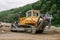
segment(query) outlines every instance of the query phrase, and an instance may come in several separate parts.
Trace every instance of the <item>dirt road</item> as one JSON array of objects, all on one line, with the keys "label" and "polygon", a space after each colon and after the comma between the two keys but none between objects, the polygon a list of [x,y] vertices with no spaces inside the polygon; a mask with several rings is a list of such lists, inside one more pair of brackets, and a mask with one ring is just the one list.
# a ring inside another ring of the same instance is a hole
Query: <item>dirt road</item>
[{"label": "dirt road", "polygon": [[58,33],[52,33],[54,34],[50,33],[46,33],[46,32],[42,34],[33,34],[35,35],[28,33],[24,33],[16,32],[18,33],[14,32],[10,32],[6,33],[0,34],[0,40],[60,40],[60,34]]}]

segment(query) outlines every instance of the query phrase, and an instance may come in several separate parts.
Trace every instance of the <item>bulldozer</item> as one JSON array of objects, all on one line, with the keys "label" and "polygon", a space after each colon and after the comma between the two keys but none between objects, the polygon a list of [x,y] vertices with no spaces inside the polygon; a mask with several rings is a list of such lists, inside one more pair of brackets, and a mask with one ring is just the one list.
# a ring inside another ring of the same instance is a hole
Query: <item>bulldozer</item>
[{"label": "bulldozer", "polygon": [[38,33],[36,32],[43,33],[45,26],[46,28],[45,20],[46,22],[46,18],[43,16],[41,14],[40,10],[30,10],[26,12],[26,17],[20,17],[22,18],[19,17],[17,22],[16,20],[16,22],[11,24],[11,31],[20,31],[29,32],[33,34]]}]

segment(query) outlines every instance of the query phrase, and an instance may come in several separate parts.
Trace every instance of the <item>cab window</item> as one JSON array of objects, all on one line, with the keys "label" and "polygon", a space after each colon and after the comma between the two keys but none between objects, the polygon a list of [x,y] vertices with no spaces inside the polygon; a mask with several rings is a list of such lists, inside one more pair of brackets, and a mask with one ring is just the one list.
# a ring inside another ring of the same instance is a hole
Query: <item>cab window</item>
[{"label": "cab window", "polygon": [[31,12],[27,12],[27,17],[30,17],[31,16]]},{"label": "cab window", "polygon": [[33,15],[34,16],[38,17],[36,16],[38,16],[38,12],[34,12]]}]

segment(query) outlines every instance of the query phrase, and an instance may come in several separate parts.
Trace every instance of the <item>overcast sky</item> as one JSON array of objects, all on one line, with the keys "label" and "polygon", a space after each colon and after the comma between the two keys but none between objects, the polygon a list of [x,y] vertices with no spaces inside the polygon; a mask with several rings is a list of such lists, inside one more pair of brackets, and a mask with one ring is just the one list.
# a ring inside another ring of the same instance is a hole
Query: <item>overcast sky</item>
[{"label": "overcast sky", "polygon": [[0,11],[3,10],[5,10],[18,7],[23,6],[27,4],[33,3],[37,1],[38,0],[0,0]]}]

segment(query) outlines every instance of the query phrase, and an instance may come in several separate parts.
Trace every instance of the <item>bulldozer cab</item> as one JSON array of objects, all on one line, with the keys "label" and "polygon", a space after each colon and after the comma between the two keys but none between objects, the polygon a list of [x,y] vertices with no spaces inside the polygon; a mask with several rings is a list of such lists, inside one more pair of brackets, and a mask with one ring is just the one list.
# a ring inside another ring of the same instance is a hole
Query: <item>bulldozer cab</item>
[{"label": "bulldozer cab", "polygon": [[26,12],[26,17],[39,17],[40,15],[40,11],[38,10],[30,10]]}]

